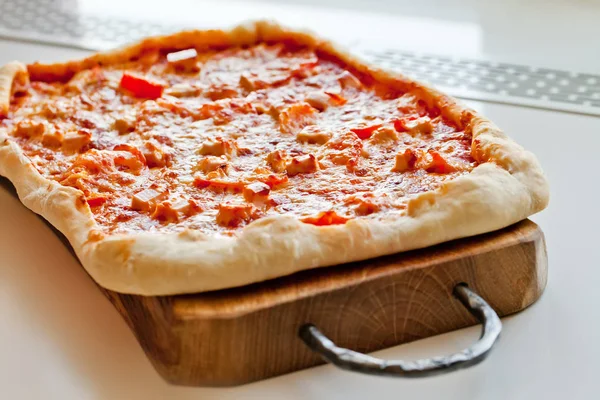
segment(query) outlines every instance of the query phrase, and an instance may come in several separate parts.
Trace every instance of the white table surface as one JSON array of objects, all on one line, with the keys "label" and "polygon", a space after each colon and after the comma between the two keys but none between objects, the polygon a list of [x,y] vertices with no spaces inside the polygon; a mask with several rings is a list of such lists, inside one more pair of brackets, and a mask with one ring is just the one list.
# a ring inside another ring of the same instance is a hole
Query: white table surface
[{"label": "white table surface", "polygon": [[[501,339],[492,355],[477,367],[444,376],[419,380],[396,380],[357,375],[323,366],[232,389],[185,388],[168,385],[157,375],[121,318],[53,233],[6,191],[0,188],[0,398],[5,399],[297,399],[363,399],[376,396],[380,398],[457,399],[591,399],[600,397],[598,379],[600,352],[600,266],[597,245],[599,216],[598,207],[598,175],[600,140],[600,118],[485,103],[469,102],[538,156],[551,183],[551,206],[533,218],[546,233],[550,264],[548,287],[540,300],[526,311],[505,319]],[[377,46],[379,36],[400,49],[413,49],[418,45],[427,52],[466,55],[592,72],[600,71],[599,33],[600,5],[593,1],[551,1],[531,0],[524,5],[512,0],[501,2],[456,1],[436,2],[385,1],[369,6],[355,0],[330,0],[327,9],[305,4],[322,4],[315,0],[299,0],[302,5],[289,6],[275,0],[268,5],[231,4],[227,2],[202,2],[202,22],[225,7],[237,9],[235,16],[252,17],[263,12],[281,19],[301,18],[301,23],[348,44]],[[452,352],[470,344],[478,336],[479,326],[377,352],[382,357],[412,359]],[[25,61],[63,59],[85,54],[81,51],[0,40],[0,64],[15,58]]]}]

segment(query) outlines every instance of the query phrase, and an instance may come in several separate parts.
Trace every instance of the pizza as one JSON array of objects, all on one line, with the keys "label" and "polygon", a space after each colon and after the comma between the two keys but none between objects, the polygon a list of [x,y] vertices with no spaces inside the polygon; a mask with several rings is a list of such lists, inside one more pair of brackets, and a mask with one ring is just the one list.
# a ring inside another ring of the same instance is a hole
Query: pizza
[{"label": "pizza", "polygon": [[418,248],[503,228],[543,209],[548,201],[548,184],[535,157],[513,141],[487,119],[449,97],[404,76],[369,65],[310,33],[291,30],[270,22],[260,21],[225,30],[186,31],[168,36],[148,38],[134,45],[65,63],[24,65],[15,61],[0,68],[0,174],[12,181],[22,202],[65,234],[86,270],[102,287],[125,293],[160,295],[208,291],[249,284],[304,270],[356,261]]}]

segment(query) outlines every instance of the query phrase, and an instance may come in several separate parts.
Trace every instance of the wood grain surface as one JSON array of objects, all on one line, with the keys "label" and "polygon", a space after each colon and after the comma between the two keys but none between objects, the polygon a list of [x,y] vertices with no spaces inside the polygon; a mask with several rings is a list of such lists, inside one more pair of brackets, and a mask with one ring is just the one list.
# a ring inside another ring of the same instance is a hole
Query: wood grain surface
[{"label": "wood grain surface", "polygon": [[545,287],[547,276],[547,259],[543,233],[534,222],[526,221],[496,232],[451,242],[429,248],[356,263],[304,272],[258,284],[196,295],[153,297],[126,295],[103,290],[129,325],[157,371],[169,382],[185,385],[218,386],[238,385],[298,370],[322,363],[319,357],[311,353],[297,337],[298,327],[308,322],[315,324],[338,345],[362,352],[369,352],[476,324],[475,320],[451,294],[456,283],[465,282],[485,299],[502,316],[520,311],[538,299]]}]

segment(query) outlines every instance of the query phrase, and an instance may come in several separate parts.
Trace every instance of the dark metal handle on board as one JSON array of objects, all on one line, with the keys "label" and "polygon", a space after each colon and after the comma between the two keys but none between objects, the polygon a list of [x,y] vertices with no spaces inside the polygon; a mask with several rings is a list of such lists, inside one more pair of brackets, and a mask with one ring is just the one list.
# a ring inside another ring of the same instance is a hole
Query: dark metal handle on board
[{"label": "dark metal handle on board", "polygon": [[310,349],[320,354],[323,359],[343,369],[373,375],[397,377],[424,377],[446,373],[459,369],[470,367],[484,360],[491,350],[498,338],[502,328],[501,322],[497,314],[483,299],[464,284],[459,284],[454,289],[454,294],[462,303],[482,324],[482,333],[480,339],[470,347],[466,349],[451,355],[413,361],[389,360],[380,359],[344,348],[338,347],[315,326],[311,324],[304,324],[299,331],[299,336]]}]

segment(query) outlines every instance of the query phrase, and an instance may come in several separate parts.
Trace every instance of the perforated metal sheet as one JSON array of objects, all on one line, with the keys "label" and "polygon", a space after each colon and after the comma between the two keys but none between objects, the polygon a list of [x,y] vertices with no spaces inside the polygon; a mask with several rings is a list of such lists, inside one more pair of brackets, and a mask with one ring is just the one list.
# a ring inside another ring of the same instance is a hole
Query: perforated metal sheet
[{"label": "perforated metal sheet", "polygon": [[596,115],[600,115],[600,75],[584,74],[559,70],[470,59],[453,59],[439,56],[418,54],[394,51],[389,52],[373,52],[366,54],[372,61],[382,66],[400,71],[419,80],[427,82],[444,91],[458,97],[470,99],[498,102]]},{"label": "perforated metal sheet", "polygon": [[[573,72],[469,59],[455,59],[439,56],[393,51],[370,51],[363,55],[370,61],[429,83],[450,94],[461,98],[505,103],[600,116],[600,75],[582,74]],[[162,24],[124,19],[100,17],[80,14],[72,6],[73,0],[0,0],[0,36],[9,38],[61,45],[93,50],[104,49],[135,40],[141,37],[172,32],[192,26]]]}]

